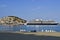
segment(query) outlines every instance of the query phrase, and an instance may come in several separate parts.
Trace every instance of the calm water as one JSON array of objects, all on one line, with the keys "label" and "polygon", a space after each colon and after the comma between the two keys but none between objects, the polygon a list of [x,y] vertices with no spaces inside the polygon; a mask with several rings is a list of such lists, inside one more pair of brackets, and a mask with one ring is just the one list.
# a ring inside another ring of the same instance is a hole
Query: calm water
[{"label": "calm water", "polygon": [[4,26],[0,25],[0,31],[22,31],[23,30],[27,32],[35,30],[38,32],[60,32],[60,25],[24,25],[12,26]]}]

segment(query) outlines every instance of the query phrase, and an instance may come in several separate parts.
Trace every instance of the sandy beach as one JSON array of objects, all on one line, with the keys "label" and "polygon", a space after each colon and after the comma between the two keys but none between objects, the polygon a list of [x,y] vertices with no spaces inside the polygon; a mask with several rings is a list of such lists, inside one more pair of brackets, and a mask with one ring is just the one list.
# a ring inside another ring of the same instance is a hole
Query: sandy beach
[{"label": "sandy beach", "polygon": [[49,32],[27,32],[29,33],[25,32],[11,32],[13,33],[9,32],[11,33],[7,32],[0,32],[0,39],[3,40],[60,40],[60,33],[58,32],[53,32],[55,33]]}]

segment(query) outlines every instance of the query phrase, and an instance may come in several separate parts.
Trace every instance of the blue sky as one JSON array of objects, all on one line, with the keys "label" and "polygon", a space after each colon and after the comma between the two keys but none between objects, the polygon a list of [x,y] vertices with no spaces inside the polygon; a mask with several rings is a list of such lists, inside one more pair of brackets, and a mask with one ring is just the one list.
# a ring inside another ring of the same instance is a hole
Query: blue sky
[{"label": "blue sky", "polygon": [[0,0],[0,17],[9,16],[13,15],[11,16],[17,16],[24,19],[29,20],[36,19],[37,18],[42,19],[45,20],[43,19],[48,20],[52,20],[50,19],[55,20],[59,22],[60,22],[60,0]]}]

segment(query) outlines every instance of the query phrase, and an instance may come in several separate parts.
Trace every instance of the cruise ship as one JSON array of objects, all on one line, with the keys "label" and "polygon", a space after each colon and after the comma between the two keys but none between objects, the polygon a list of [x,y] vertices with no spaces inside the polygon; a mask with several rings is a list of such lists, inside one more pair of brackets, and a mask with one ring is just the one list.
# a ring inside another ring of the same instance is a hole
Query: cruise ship
[{"label": "cruise ship", "polygon": [[58,25],[58,22],[56,22],[53,20],[44,20],[40,19],[37,19],[27,22],[27,25]]}]

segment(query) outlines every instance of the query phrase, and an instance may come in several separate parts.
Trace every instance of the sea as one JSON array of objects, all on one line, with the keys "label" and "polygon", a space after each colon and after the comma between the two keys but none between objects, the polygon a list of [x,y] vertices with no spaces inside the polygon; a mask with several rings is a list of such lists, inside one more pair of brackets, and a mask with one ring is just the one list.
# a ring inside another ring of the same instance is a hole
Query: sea
[{"label": "sea", "polygon": [[60,25],[19,25],[15,26],[17,25],[13,26],[8,26],[0,25],[0,31],[4,31],[13,32],[60,32]]}]

